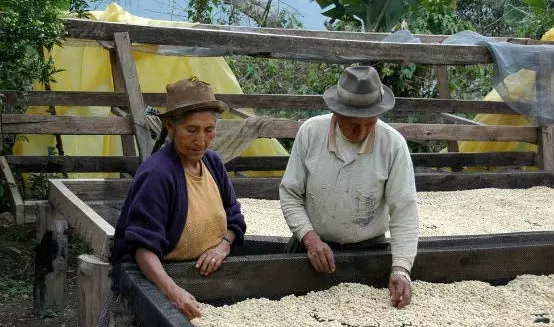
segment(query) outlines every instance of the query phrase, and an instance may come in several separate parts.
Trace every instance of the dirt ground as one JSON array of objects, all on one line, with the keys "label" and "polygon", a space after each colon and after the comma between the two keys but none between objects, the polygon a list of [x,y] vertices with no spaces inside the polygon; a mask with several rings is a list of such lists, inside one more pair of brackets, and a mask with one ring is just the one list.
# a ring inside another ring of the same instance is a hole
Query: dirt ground
[{"label": "dirt ground", "polygon": [[66,304],[63,312],[48,312],[42,316],[36,315],[33,311],[34,251],[36,240],[35,224],[15,225],[11,222],[11,217],[9,213],[2,213],[0,217],[0,327],[17,327],[21,326],[32,327],[77,326],[77,257],[83,249],[82,245],[70,232],[69,237],[70,243],[69,247],[68,270],[66,287]]}]

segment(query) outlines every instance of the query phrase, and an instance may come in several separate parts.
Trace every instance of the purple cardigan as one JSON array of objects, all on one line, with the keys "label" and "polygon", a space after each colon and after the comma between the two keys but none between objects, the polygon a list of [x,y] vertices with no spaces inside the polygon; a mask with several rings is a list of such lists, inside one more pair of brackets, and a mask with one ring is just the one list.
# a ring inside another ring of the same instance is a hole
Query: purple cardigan
[{"label": "purple cardigan", "polygon": [[[112,254],[110,261],[114,267],[114,272],[117,276],[117,265],[122,262],[134,261],[135,251],[139,248],[146,248],[153,252],[161,259],[175,248],[180,238],[185,225],[186,217],[188,210],[188,197],[184,170],[172,142],[154,154],[142,163],[135,175],[116,226]],[[246,227],[234,190],[223,163],[219,157],[214,151],[208,150],[202,159],[218,186],[223,204],[227,217],[227,229],[233,231],[236,236],[234,244],[241,245],[244,241],[244,234]],[[113,275],[114,284],[117,290],[118,277]]]}]

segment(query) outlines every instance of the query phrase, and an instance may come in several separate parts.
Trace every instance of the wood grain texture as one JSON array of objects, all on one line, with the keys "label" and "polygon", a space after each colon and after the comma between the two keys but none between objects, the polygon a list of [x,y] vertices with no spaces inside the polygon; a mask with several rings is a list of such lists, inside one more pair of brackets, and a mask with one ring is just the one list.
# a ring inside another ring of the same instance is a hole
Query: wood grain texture
[{"label": "wood grain texture", "polygon": [[114,228],[87,205],[64,185],[64,180],[49,180],[49,201],[58,213],[67,220],[77,233],[87,241],[94,254],[104,261],[108,260],[110,248],[114,233]]},{"label": "wood grain texture", "polygon": [[85,327],[96,327],[98,324],[98,319],[107,295],[110,291],[111,281],[109,277],[109,272],[111,268],[110,264],[93,255],[84,254],[78,256],[78,326]]},{"label": "wood grain texture", "polygon": [[150,133],[145,120],[145,104],[142,95],[132,51],[129,34],[126,32],[116,32],[113,36],[118,63],[117,68],[121,69],[121,75],[124,87],[129,99],[129,107],[139,151],[139,155],[142,161],[146,160],[149,156],[153,148],[154,142],[151,137]]},{"label": "wood grain texture", "polygon": [[138,168],[140,161],[138,157],[134,156],[62,156],[6,156],[7,163],[15,170],[22,172],[127,172],[134,173]]},{"label": "wood grain texture", "polygon": [[[60,91],[54,92],[34,91],[29,93],[28,99],[19,99],[14,92],[4,92],[9,103],[24,103],[33,105],[94,106],[113,106],[124,107],[128,105],[128,100],[125,93],[97,92],[78,92]],[[490,113],[517,114],[503,102],[476,101],[466,100],[407,98],[397,97],[394,110],[400,112],[432,112],[463,113]],[[266,108],[298,110],[311,109],[327,109],[321,95],[296,95],[288,94],[284,95],[272,94],[216,94],[216,98],[226,103],[233,108]],[[166,93],[143,93],[144,102],[150,105],[158,107],[164,107],[166,102]]]},{"label": "wood grain texture", "polygon": [[232,55],[243,54],[283,58],[326,61],[340,63],[374,61],[459,65],[464,64],[490,63],[492,60],[489,52],[484,46],[462,45],[452,45],[405,43],[392,43],[294,36],[276,35],[189,28],[159,27],[84,20],[67,19],[65,25],[69,37],[73,38],[111,41],[114,33],[125,32],[129,33],[131,42],[136,43],[178,45],[196,48],[211,48],[217,50],[204,54],[209,56],[220,55]]},{"label": "wood grain texture", "polygon": [[74,135],[130,135],[134,134],[134,130],[131,119],[127,118],[113,117],[94,117],[72,116],[42,116],[19,114],[2,114],[2,128],[4,134],[51,134]]},{"label": "wood grain texture", "polygon": [[12,206],[12,213],[15,217],[15,221],[17,224],[21,224],[25,223],[25,214],[23,198],[18,188],[8,162],[5,156],[0,156],[0,168],[3,176],[7,185],[7,190],[8,199]]},{"label": "wood grain texture", "polygon": [[[554,174],[546,171],[540,171],[536,172],[477,173],[419,173],[415,174],[416,182],[416,187],[419,192],[440,191],[452,191],[485,188],[519,189],[537,186],[545,186],[554,187]],[[275,200],[279,200],[279,187],[281,178],[277,177],[259,178],[237,177],[232,179],[237,197]]]}]

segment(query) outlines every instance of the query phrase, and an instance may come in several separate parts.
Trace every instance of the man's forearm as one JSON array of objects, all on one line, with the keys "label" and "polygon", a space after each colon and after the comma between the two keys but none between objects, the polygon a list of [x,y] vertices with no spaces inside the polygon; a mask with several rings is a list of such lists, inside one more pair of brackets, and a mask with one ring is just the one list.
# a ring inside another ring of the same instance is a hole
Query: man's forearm
[{"label": "man's forearm", "polygon": [[171,277],[167,274],[162,265],[158,257],[152,252],[144,248],[139,248],[136,252],[135,257],[137,264],[143,273],[147,278],[149,280],[156,285],[156,286],[166,297],[168,294],[170,289],[177,286]]}]

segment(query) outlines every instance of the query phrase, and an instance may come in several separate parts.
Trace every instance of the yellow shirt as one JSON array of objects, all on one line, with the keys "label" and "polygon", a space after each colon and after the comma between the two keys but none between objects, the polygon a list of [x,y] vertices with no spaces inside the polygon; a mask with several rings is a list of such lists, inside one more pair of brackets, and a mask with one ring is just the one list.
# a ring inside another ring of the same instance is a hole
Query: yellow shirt
[{"label": "yellow shirt", "polygon": [[201,176],[194,175],[185,170],[188,198],[188,209],[185,226],[175,249],[165,256],[163,260],[189,260],[198,258],[205,251],[219,244],[222,240],[227,230],[227,225],[226,214],[223,205],[218,187],[210,172],[202,161],[201,170]]}]

